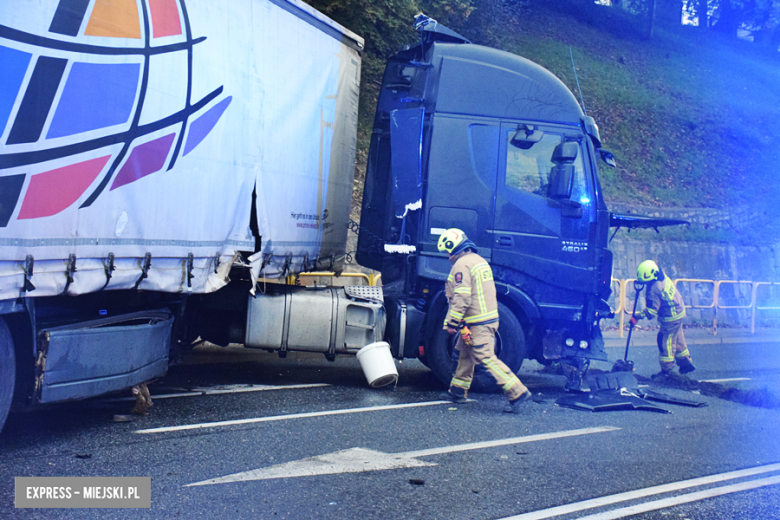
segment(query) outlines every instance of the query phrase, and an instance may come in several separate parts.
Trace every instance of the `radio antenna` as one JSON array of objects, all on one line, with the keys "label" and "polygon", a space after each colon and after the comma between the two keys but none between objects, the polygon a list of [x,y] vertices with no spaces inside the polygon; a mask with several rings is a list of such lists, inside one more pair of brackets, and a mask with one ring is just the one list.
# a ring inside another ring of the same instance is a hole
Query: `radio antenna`
[{"label": "radio antenna", "polygon": [[587,113],[581,91],[577,75],[576,68],[573,58],[572,48],[570,46],[570,55],[573,68],[578,91],[578,92],[580,96],[582,106],[584,114],[587,115]]}]

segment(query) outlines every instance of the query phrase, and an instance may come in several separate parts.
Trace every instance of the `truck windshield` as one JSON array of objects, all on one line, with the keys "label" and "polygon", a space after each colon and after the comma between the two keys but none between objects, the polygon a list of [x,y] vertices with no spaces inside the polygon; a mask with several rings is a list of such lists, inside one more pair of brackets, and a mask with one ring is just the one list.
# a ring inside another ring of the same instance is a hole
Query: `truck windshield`
[{"label": "truck windshield", "polygon": [[[536,195],[545,198],[549,198],[549,190],[550,176],[555,164],[552,160],[554,149],[566,139],[564,135],[546,131],[540,141],[532,145],[527,149],[521,149],[511,144],[515,132],[511,131],[507,134],[506,183],[507,187]],[[574,174],[572,184],[571,200],[578,202],[583,205],[587,205],[591,202],[588,194],[583,165],[583,151],[581,146],[574,163]]]}]

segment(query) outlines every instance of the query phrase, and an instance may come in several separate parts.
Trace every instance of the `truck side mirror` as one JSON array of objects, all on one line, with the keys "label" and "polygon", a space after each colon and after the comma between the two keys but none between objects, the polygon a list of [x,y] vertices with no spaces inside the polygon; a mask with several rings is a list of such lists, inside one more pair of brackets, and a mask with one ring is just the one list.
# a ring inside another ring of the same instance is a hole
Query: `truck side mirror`
[{"label": "truck side mirror", "polygon": [[607,150],[601,149],[599,151],[601,159],[607,164],[612,167],[616,167],[616,163],[615,158],[613,153]]},{"label": "truck side mirror", "polygon": [[549,197],[557,199],[562,198],[570,198],[572,191],[572,186],[575,172],[575,168],[573,164],[557,164],[551,169],[548,190]]},{"label": "truck side mirror", "polygon": [[515,147],[525,150],[530,149],[532,146],[540,141],[544,135],[543,131],[537,129],[532,125],[520,124],[510,142]]},{"label": "truck side mirror", "polygon": [[575,169],[574,162],[578,155],[580,145],[576,142],[564,142],[557,145],[553,151],[551,159],[555,165],[551,168],[549,181],[548,192],[549,197],[558,199],[571,197]]},{"label": "truck side mirror", "polygon": [[551,159],[552,162],[557,164],[564,163],[573,163],[576,159],[578,155],[579,147],[578,143],[569,141],[558,144],[553,151]]}]

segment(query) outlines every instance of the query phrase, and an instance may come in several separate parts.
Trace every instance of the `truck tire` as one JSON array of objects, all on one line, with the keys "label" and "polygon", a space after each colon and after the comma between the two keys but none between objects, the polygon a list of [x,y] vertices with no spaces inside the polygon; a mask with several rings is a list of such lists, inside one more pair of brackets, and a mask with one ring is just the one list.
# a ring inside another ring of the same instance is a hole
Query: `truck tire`
[{"label": "truck tire", "polygon": [[4,320],[0,316],[0,431],[2,431],[9,411],[11,406],[15,384],[16,367],[14,346],[10,332]]},{"label": "truck tire", "polygon": [[[527,354],[527,350],[525,333],[521,323],[511,310],[499,301],[498,306],[500,320],[495,342],[495,351],[498,358],[502,361],[515,373],[519,370]],[[457,353],[454,349],[457,337],[451,336],[444,330],[436,330],[433,335],[426,351],[428,365],[440,381],[446,385],[449,384],[457,364]],[[500,392],[500,387],[483,366],[478,365],[475,369],[474,377],[471,387],[471,391],[478,392]],[[443,323],[447,309],[443,308],[434,318],[437,323]]]}]

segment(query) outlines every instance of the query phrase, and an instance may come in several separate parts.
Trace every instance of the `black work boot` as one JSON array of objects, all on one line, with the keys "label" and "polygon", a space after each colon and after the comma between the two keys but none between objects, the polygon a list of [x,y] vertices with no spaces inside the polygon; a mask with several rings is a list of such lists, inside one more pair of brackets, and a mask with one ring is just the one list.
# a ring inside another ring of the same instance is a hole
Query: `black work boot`
[{"label": "black work boot", "polygon": [[467,403],[468,399],[464,396],[457,396],[449,391],[445,391],[447,392],[442,392],[439,396],[439,400],[448,400],[454,403],[459,404]]},{"label": "black work boot", "polygon": [[678,359],[679,371],[682,374],[687,374],[696,370],[696,368],[690,360],[690,359],[684,358]]},{"label": "black work boot", "polygon": [[527,390],[525,393],[521,394],[518,398],[514,400],[510,400],[506,406],[503,410],[504,413],[519,413],[523,407],[524,403],[532,398],[531,392]]},{"label": "black work boot", "polygon": [[661,371],[657,373],[652,375],[651,378],[653,380],[661,380],[667,378],[671,372],[671,370],[661,370]]}]

